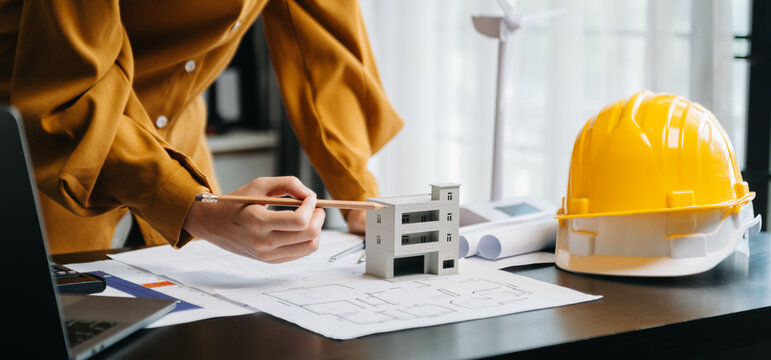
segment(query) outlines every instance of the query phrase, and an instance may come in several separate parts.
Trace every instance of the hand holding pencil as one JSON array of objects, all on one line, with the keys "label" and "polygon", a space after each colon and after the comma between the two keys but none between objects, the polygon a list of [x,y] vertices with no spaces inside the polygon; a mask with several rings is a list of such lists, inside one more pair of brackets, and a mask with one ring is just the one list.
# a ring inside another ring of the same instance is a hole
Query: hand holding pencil
[{"label": "hand holding pencil", "polygon": [[[269,263],[280,263],[300,258],[316,251],[323,224],[325,220],[325,211],[319,207],[315,193],[306,187],[296,177],[265,177],[256,179],[227,195],[216,196],[216,202],[209,196],[196,196],[198,200],[193,202],[184,221],[183,229],[196,238],[204,239],[228,251]],[[275,211],[263,206],[243,206],[267,197],[272,203],[276,199],[283,199],[298,207],[292,211]],[[293,198],[280,198],[287,195]]]}]

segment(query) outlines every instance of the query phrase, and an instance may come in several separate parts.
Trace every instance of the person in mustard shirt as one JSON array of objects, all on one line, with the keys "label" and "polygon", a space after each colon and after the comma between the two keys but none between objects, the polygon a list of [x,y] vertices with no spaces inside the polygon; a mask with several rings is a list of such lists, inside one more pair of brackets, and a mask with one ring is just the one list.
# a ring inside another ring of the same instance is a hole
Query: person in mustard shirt
[{"label": "person in mustard shirt", "polygon": [[[260,14],[284,103],[295,134],[334,199],[361,200],[378,195],[377,182],[366,166],[368,159],[398,132],[404,123],[388,101],[380,81],[357,1],[220,0],[152,1],[85,0],[49,1],[0,0],[0,102],[9,103],[21,112],[31,150],[52,253],[109,249],[117,223],[130,211],[136,219],[146,244],[170,244],[178,249],[196,237],[207,240],[227,250],[267,262],[284,262],[315,252],[325,212],[315,208],[316,195],[293,177],[261,177],[236,190],[233,194],[278,196],[289,195],[305,200],[296,211],[274,211],[258,205],[208,204],[193,201],[195,194],[206,191],[218,193],[211,155],[205,140],[206,107],[201,95],[228,64],[244,34]],[[351,232],[364,233],[364,210],[344,213]]]}]

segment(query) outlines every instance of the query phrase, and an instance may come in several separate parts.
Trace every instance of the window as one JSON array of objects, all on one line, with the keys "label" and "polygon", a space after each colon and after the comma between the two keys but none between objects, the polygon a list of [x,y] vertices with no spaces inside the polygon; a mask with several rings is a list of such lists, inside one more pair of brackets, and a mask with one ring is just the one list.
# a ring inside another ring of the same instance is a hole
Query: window
[{"label": "window", "polygon": [[425,211],[421,211],[405,213],[402,214],[402,224],[423,223],[427,222],[438,221],[440,216],[440,210],[427,210]]},{"label": "window", "polygon": [[381,237],[382,236],[378,235],[376,237],[376,244],[379,245],[381,244]]},{"label": "window", "polygon": [[448,192],[447,195],[447,200],[452,200],[453,198],[453,194],[452,192]]},{"label": "window", "polygon": [[429,231],[427,232],[413,233],[401,235],[401,244],[406,245],[421,244],[438,242],[440,237],[439,235],[439,231]]},{"label": "window", "polygon": [[[545,16],[512,34],[518,41],[509,44],[505,74],[504,129],[517,129],[507,133],[502,147],[505,160],[503,197],[527,195],[557,200],[565,195],[568,177],[567,169],[576,135],[590,117],[604,107],[645,88],[682,95],[695,101],[695,91],[713,100],[736,121],[723,127],[741,130],[747,103],[747,59],[736,60],[734,73],[721,67],[730,62],[722,48],[728,42],[732,16],[750,26],[748,12],[754,1],[734,0],[712,2],[694,1],[623,1],[594,0],[577,3],[566,1],[516,1],[516,11],[525,14],[561,12],[558,16]],[[496,90],[496,69],[484,65],[499,53],[492,47],[472,52],[467,41],[424,41],[431,36],[441,38],[447,34],[463,34],[470,39],[480,36],[465,18],[476,12],[501,14],[494,1],[433,1],[429,3],[452,3],[440,10],[422,13],[420,18],[399,15],[384,17],[382,13],[399,14],[420,13],[427,1],[362,1],[360,7],[378,62],[386,64],[380,74],[392,87],[405,90],[389,94],[391,101],[399,104],[401,115],[414,121],[399,134],[402,140],[384,150],[368,166],[390,193],[411,193],[415,182],[392,176],[394,164],[399,164],[399,171],[413,179],[456,179],[462,184],[465,200],[488,200],[491,170],[479,163],[491,163],[492,144],[478,145],[479,138],[491,138],[495,110],[489,100]],[[741,170],[743,163],[745,132],[724,129],[729,133]],[[436,60],[431,71],[403,71],[416,65],[412,59],[427,56]],[[702,62],[720,71],[713,74],[696,73],[694,64]],[[705,21],[715,32],[699,30],[692,36],[691,29]],[[444,71],[460,64],[466,70],[462,76]],[[716,87],[694,88],[696,83],[712,81]],[[551,107],[555,98],[562,99],[567,106]],[[433,161],[405,161],[401,159],[416,156]],[[746,46],[743,38],[734,42],[738,51]],[[462,121],[480,113],[480,122]],[[406,36],[419,30],[426,31],[422,37]],[[402,56],[407,48],[416,52],[411,56]],[[723,98],[724,90],[732,90],[731,98]],[[532,89],[511,94],[510,89]],[[425,129],[433,129],[432,137],[425,134]],[[452,201],[444,188],[445,201]],[[737,31],[736,35],[745,36],[747,31]],[[767,124],[769,104],[765,101]],[[714,114],[722,124],[723,118]],[[428,86],[411,86],[418,83]]]},{"label": "window", "polygon": [[448,260],[444,260],[443,263],[443,269],[448,269],[453,268],[455,267],[454,260],[455,259],[450,259]]},{"label": "window", "polygon": [[447,221],[452,221],[452,213],[448,213],[447,216]]},{"label": "window", "polygon": [[448,232],[446,240],[447,242],[451,242],[452,240],[452,234],[449,234]]},{"label": "window", "polygon": [[380,224],[381,224],[382,220],[382,216],[381,214],[377,214],[377,223]]}]

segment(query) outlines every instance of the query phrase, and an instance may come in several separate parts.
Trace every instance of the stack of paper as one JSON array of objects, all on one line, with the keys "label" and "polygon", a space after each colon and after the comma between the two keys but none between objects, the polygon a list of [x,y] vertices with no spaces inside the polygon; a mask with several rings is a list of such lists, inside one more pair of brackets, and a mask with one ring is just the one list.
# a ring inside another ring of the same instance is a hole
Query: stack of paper
[{"label": "stack of paper", "polygon": [[[178,251],[166,245],[111,255],[113,259],[150,273],[168,281],[234,304],[234,309],[266,312],[328,337],[338,339],[349,339],[375,333],[476,319],[595,300],[601,296],[589,295],[566,288],[483,266],[477,266],[463,261],[459,263],[460,274],[450,276],[420,275],[388,281],[363,274],[364,264],[357,263],[359,256],[352,255],[331,263],[329,257],[361,241],[360,237],[338,232],[325,231],[322,235],[319,250],[310,256],[285,264],[271,265],[229,253],[205,241],[193,241]],[[194,298],[186,299],[184,292],[178,292],[183,301],[196,302]]]}]

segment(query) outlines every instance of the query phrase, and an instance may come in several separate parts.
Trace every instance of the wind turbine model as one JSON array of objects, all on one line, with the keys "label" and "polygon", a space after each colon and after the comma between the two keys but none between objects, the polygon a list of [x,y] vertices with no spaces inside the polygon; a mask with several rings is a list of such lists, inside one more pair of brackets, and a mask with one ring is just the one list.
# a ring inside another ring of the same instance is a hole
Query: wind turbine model
[{"label": "wind turbine model", "polygon": [[495,119],[494,126],[492,183],[491,201],[499,201],[502,197],[502,169],[503,153],[502,149],[504,136],[503,127],[503,100],[505,69],[506,46],[508,38],[524,23],[536,17],[551,16],[562,10],[552,11],[524,18],[520,15],[514,13],[512,5],[507,0],[496,0],[504,12],[504,16],[472,16],[474,27],[480,33],[488,37],[495,38],[499,40]]}]

